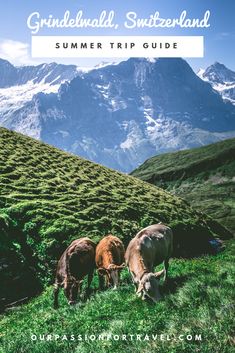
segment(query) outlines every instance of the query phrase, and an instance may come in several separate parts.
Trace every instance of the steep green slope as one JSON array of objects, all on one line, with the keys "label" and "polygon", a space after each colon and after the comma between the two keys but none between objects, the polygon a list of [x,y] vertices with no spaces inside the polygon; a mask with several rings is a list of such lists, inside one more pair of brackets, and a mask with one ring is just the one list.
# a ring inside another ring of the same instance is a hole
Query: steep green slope
[{"label": "steep green slope", "polygon": [[169,153],[154,157],[149,159],[138,168],[130,174],[134,176],[150,183],[161,187],[172,193],[185,199],[195,208],[208,214],[234,232],[235,230],[235,139],[230,139],[207,146],[173,153]]},{"label": "steep green slope", "polygon": [[192,251],[204,250],[212,236],[211,230],[221,236],[229,236],[222,227],[205,216],[192,210],[187,203],[154,186],[150,185],[130,176],[122,174],[80,158],[68,154],[22,135],[0,128],[0,259],[0,273],[1,289],[0,298],[3,306],[5,297],[7,301],[34,294],[43,283],[51,282],[56,263],[62,252],[73,239],[87,235],[96,241],[110,231],[122,238],[126,245],[140,228],[159,221],[169,224],[174,230],[176,244],[175,248],[188,254]]}]

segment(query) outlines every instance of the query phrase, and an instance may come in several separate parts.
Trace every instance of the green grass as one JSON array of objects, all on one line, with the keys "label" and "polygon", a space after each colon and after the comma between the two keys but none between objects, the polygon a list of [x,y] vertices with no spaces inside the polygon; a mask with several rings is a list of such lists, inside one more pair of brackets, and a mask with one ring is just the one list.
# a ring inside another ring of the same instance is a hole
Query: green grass
[{"label": "green grass", "polygon": [[[110,232],[122,238],[125,244],[143,227],[161,221],[167,223],[173,228],[175,239],[189,252],[204,246],[215,232],[221,237],[229,235],[221,227],[207,216],[193,210],[187,203],[165,191],[143,182],[130,176],[122,174],[78,157],[68,154],[50,146],[0,127],[0,254],[4,266],[0,273],[0,280],[2,285],[0,289],[0,307],[10,302],[29,295],[34,295],[44,286],[53,281],[56,264],[63,251],[73,239],[84,236],[88,236],[96,242]],[[31,286],[26,286],[29,281]]]},{"label": "green grass", "polygon": [[207,146],[173,153],[169,153],[153,157],[149,159],[138,168],[130,174],[157,186],[161,187],[177,196],[181,197],[190,203],[194,208],[203,212],[211,216],[225,226],[232,232],[235,233],[235,201],[234,197],[235,193],[235,139],[230,139]]},{"label": "green grass", "polygon": [[[6,312],[0,316],[0,353],[7,353],[112,353],[147,353],[151,352],[168,353],[196,352],[211,353],[232,353],[234,322],[233,318],[234,304],[233,298],[234,288],[234,246],[231,241],[227,246],[226,251],[215,256],[207,256],[191,259],[172,259],[170,266],[170,280],[168,285],[162,288],[164,296],[162,301],[155,305],[150,305],[140,300],[135,294],[127,269],[122,273],[122,285],[117,291],[109,290],[101,293],[97,291],[98,284],[97,275],[92,282],[93,293],[88,301],[82,301],[74,308],[69,307],[63,294],[60,295],[60,307],[56,312],[52,307],[52,283],[56,263],[62,252],[73,239],[86,235],[97,241],[110,231],[122,238],[125,244],[143,227],[161,220],[172,227],[176,239],[187,251],[196,249],[202,243],[215,235],[226,238],[230,236],[226,230],[208,216],[191,208],[187,202],[157,187],[69,154],[19,134],[0,128],[0,306],[26,296],[36,296],[27,303]],[[122,335],[139,334],[145,335],[167,334],[171,337],[180,335],[197,334],[202,335],[202,341],[163,341],[159,340],[141,341],[67,341],[62,339],[62,335],[106,334]],[[30,341],[31,334],[58,334],[60,339],[49,341]],[[226,196],[226,208],[231,207],[233,201]],[[173,179],[172,188],[176,186]],[[212,206],[216,210],[216,202]],[[43,289],[42,295],[37,295]]]},{"label": "green grass", "polygon": [[[109,290],[101,293],[97,292],[93,293],[87,302],[82,301],[73,308],[69,307],[62,293],[60,299],[61,306],[57,311],[52,308],[52,287],[47,288],[43,294],[14,311],[2,316],[0,323],[0,353],[88,353],[92,352],[103,353],[147,353],[151,352],[162,353],[198,353],[232,353],[234,346],[234,285],[235,267],[234,244],[230,243],[226,251],[215,256],[205,256],[191,260],[179,259],[171,260],[169,274],[170,278],[168,286],[162,288],[164,295],[163,300],[155,305],[151,305],[142,301],[136,296],[127,271],[122,274],[122,285],[117,291]],[[62,340],[62,335],[73,335],[96,335],[105,334],[120,335],[141,334],[143,338],[145,335],[168,334],[170,338],[176,337],[176,340],[167,341],[155,340],[144,341],[128,340],[128,342],[111,340],[107,341],[78,341]],[[31,340],[31,335],[39,336],[45,334],[59,335],[60,339],[49,341]],[[178,339],[178,335],[189,335],[201,335],[202,340],[182,341]],[[93,281],[93,288],[97,288],[97,277]]]}]

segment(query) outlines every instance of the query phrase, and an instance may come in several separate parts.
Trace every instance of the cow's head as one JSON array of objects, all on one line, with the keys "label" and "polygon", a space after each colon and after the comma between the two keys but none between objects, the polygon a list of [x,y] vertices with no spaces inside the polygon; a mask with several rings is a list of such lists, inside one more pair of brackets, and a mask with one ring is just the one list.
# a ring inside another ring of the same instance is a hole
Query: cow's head
[{"label": "cow's head", "polygon": [[146,299],[150,298],[152,301],[156,302],[160,300],[161,296],[159,288],[159,283],[160,277],[164,274],[164,270],[163,270],[156,273],[149,273],[145,274],[139,283],[139,287],[138,288],[137,293],[143,300]]},{"label": "cow's head", "polygon": [[67,298],[68,302],[70,305],[74,305],[75,304],[77,300],[78,294],[80,292],[82,283],[83,281],[81,280],[79,281],[73,278],[69,278],[64,284],[64,288],[65,294]]},{"label": "cow's head", "polygon": [[118,265],[110,264],[108,268],[101,267],[97,270],[100,276],[101,275],[106,276],[108,286],[112,286],[113,285],[115,289],[119,285],[120,275],[121,270],[125,267],[125,263],[121,264],[123,265]]}]

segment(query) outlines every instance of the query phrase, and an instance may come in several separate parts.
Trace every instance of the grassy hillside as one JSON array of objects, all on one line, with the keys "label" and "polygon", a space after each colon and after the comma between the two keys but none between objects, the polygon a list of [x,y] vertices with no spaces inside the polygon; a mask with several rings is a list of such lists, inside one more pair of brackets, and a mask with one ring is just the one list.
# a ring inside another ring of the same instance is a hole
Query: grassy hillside
[{"label": "grassy hillside", "polygon": [[200,210],[211,216],[225,226],[235,233],[235,201],[234,197],[235,193],[235,138],[202,147],[173,153],[169,153],[154,157],[149,159],[137,169],[130,174],[157,186],[161,187],[170,192],[187,200],[195,209]]},{"label": "grassy hillside", "polygon": [[[233,308],[234,268],[235,259],[232,244],[223,252],[215,256],[205,256],[193,259],[172,259],[170,265],[170,279],[168,285],[162,288],[163,300],[156,305],[151,305],[141,301],[136,295],[127,270],[122,273],[122,285],[117,291],[109,290],[102,293],[97,291],[98,283],[97,274],[92,282],[93,292],[88,302],[81,301],[77,306],[70,308],[61,292],[60,299],[61,306],[57,311],[52,308],[52,287],[48,285],[52,282],[56,261],[64,249],[73,239],[86,235],[97,241],[108,232],[112,232],[122,238],[126,244],[139,229],[152,223],[163,221],[172,226],[179,249],[185,253],[203,248],[216,233],[222,237],[229,237],[228,233],[209,217],[193,210],[186,202],[154,186],[132,177],[111,170],[74,156],[68,154],[19,134],[0,128],[0,303],[3,307],[8,302],[27,296],[34,295],[44,287],[43,293],[26,304],[10,309],[0,316],[0,353],[88,353],[92,352],[103,353],[149,353],[209,352],[232,353]],[[66,340],[62,335],[94,335],[109,334],[117,335],[127,335],[129,340],[91,341]],[[172,337],[171,341],[156,339],[137,341],[135,337],[131,342],[129,334],[157,335],[162,334]],[[40,340],[38,335],[52,334],[52,340]],[[35,341],[30,340],[32,333],[39,338]],[[187,334],[192,335],[192,340],[186,341]],[[201,335],[201,341],[195,340],[195,335]],[[179,341],[179,335],[183,335],[183,341]],[[54,335],[59,335],[56,341]]]},{"label": "grassy hillside", "polygon": [[[52,281],[57,260],[69,243],[74,239],[86,235],[97,241],[108,232],[112,232],[122,238],[125,244],[143,227],[159,221],[165,222],[173,228],[177,244],[183,245],[182,251],[199,250],[200,246],[204,247],[212,236],[211,230],[222,236],[226,236],[222,228],[205,216],[192,210],[187,203],[162,190],[130,176],[122,174],[75,156],[73,156],[47,145],[11,131],[0,128],[0,226],[1,246],[0,250],[1,262],[0,281],[4,284],[1,288],[0,297],[12,300],[32,294],[42,286]],[[25,285],[29,280],[31,287]],[[0,300],[0,305],[5,303]]]}]

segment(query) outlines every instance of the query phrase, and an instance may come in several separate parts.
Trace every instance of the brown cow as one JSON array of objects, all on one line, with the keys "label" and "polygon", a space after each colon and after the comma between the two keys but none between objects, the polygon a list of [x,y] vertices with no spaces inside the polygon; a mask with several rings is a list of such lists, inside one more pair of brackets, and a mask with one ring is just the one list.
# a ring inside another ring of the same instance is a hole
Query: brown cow
[{"label": "brown cow", "polygon": [[60,259],[57,266],[56,277],[54,287],[54,307],[57,308],[58,306],[58,297],[59,289],[63,287],[66,296],[68,300],[69,304],[75,304],[77,299],[78,294],[81,290],[82,281],[85,276],[88,275],[88,280],[87,293],[89,291],[95,267],[95,250],[96,246],[95,243],[88,238],[84,237],[73,241],[66,250],[65,250]]},{"label": "brown cow", "polygon": [[[125,256],[126,261],[138,294],[142,297],[142,299],[150,298],[155,302],[161,298],[159,290],[159,279],[164,273],[164,281],[166,280],[169,263],[169,258],[171,257],[173,250],[173,235],[171,229],[163,224],[159,223],[159,224],[152,225],[140,231],[130,242],[127,248]],[[154,267],[162,263],[164,261],[164,270],[154,273]]]},{"label": "brown cow", "polygon": [[96,258],[95,258],[99,280],[99,285],[100,289],[104,289],[104,277],[106,280],[106,285],[109,286],[114,285],[114,289],[117,287],[120,281],[120,273],[121,269],[125,267],[124,257],[125,251],[124,246],[121,240],[117,237],[110,234],[102,239],[97,246],[96,251]]}]

